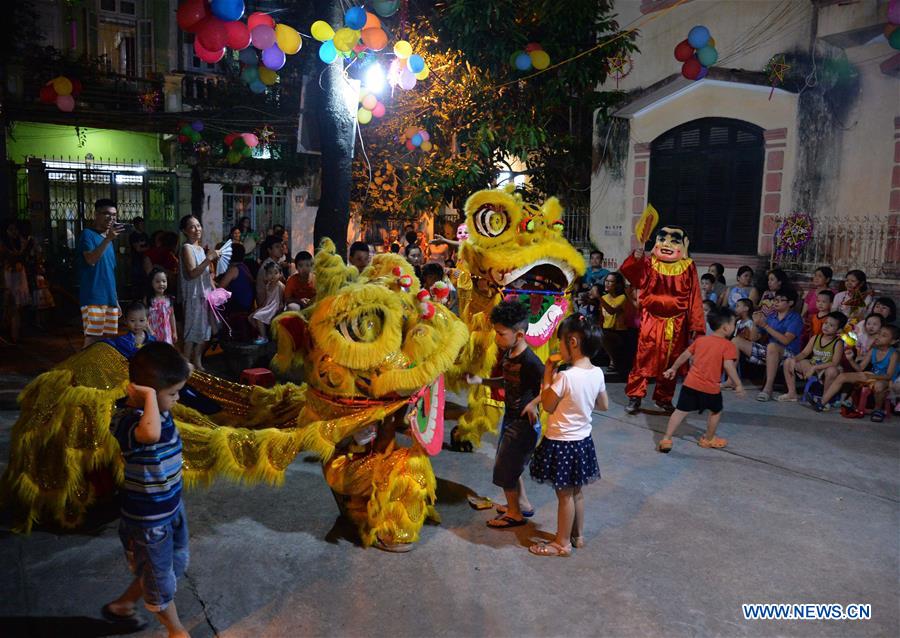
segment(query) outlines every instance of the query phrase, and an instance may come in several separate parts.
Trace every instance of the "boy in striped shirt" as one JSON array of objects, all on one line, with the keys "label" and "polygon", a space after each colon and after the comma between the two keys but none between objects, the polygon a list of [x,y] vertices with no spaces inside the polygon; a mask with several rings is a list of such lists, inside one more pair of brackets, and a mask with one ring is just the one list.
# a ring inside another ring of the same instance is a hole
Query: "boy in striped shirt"
[{"label": "boy in striped shirt", "polygon": [[137,630],[147,623],[135,610],[136,602],[143,597],[146,608],[154,613],[167,630],[170,637],[189,636],[178,616],[174,600],[177,577],[182,575],[188,563],[188,528],[181,497],[182,485],[182,444],[170,411],[179,399],[179,394],[191,372],[189,364],[172,345],[162,342],[152,342],[139,349],[129,363],[128,397],[118,404],[110,426],[119,443],[125,464],[119,533],[129,565],[136,577],[121,596],[103,607],[102,614],[107,620]]}]

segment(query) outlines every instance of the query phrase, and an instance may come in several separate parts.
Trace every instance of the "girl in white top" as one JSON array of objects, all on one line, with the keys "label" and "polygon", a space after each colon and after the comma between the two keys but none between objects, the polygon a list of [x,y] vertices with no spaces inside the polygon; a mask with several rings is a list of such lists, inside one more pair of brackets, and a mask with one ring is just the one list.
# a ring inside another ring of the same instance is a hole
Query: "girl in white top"
[{"label": "girl in white top", "polygon": [[[600,474],[596,453],[591,436],[591,418],[593,409],[604,411],[609,408],[603,371],[591,363],[590,359],[600,348],[600,340],[595,327],[583,315],[572,315],[562,322],[558,330],[560,353],[550,357],[546,363],[541,401],[543,408],[549,415],[546,431],[532,458],[530,469],[532,480],[553,483],[558,499],[558,527],[554,542],[534,544],[528,549],[531,553],[542,556],[569,556],[573,547],[583,547],[584,500],[581,487],[600,479]],[[566,370],[556,371],[556,365],[561,362],[571,365]]]}]

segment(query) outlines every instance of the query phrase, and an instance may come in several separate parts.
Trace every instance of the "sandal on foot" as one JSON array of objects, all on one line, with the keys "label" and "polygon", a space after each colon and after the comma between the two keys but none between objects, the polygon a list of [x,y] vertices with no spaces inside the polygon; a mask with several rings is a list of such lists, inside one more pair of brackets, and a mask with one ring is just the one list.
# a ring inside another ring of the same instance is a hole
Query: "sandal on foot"
[{"label": "sandal on foot", "polygon": [[669,453],[672,449],[673,444],[671,439],[661,439],[657,446],[657,451],[661,453]]},{"label": "sandal on foot", "polygon": [[873,422],[880,423],[884,421],[885,417],[885,412],[879,409],[880,410],[873,410],[869,419]]},{"label": "sandal on foot", "polygon": [[798,402],[798,396],[791,396],[786,393],[777,396],[776,400],[779,402]]},{"label": "sandal on foot", "polygon": [[568,548],[562,546],[555,542],[546,543],[543,542],[529,546],[529,552],[538,556],[563,557],[570,557],[572,548],[570,545]]},{"label": "sandal on foot", "polygon": [[571,543],[574,548],[581,548],[585,546],[585,541],[583,536],[570,536]]},{"label": "sandal on foot", "polygon": [[128,615],[122,615],[114,613],[110,608],[110,604],[107,604],[102,607],[101,612],[102,617],[109,622],[124,628],[126,628],[133,632],[139,631],[147,626],[148,622],[146,618],[136,612]]},{"label": "sandal on foot", "polygon": [[772,394],[764,391],[760,391],[756,396],[756,400],[762,402],[769,402],[772,398]]},{"label": "sandal on foot", "polygon": [[[508,511],[506,505],[496,504],[493,508],[500,514],[504,514]],[[521,510],[522,515],[526,518],[530,518],[534,516],[535,512],[533,508],[528,510]]]},{"label": "sandal on foot", "polygon": [[714,437],[709,439],[704,436],[698,440],[698,445],[703,448],[707,448],[718,449],[724,448],[727,444],[727,440],[723,438],[719,437]]},{"label": "sandal on foot", "polygon": [[516,519],[506,514],[502,514],[486,522],[487,527],[494,529],[507,529],[526,525],[527,521],[524,519]]}]

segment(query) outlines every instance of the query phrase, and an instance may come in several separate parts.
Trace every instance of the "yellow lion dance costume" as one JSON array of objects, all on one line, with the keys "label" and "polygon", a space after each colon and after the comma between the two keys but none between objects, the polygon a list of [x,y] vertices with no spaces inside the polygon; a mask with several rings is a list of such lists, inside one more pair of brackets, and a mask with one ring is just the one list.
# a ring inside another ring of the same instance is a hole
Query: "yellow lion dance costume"
[{"label": "yellow lion dance costume", "polygon": [[[583,256],[563,236],[562,207],[557,198],[550,197],[540,207],[525,202],[511,187],[478,191],[468,198],[465,208],[469,239],[459,245],[460,273],[457,283],[460,315],[469,329],[470,337],[451,379],[456,389],[464,387],[466,373],[489,378],[498,358],[490,316],[491,309],[504,298],[516,298],[529,305],[530,315],[526,341],[544,361],[555,341],[556,327],[570,311],[569,295],[577,278],[583,275],[586,268]],[[473,386],[468,389],[468,408],[451,435],[455,445],[478,446],[484,433],[495,431],[502,418],[503,402],[485,386]]]},{"label": "yellow lion dance costume", "polygon": [[[187,485],[207,484],[219,475],[247,482],[283,483],[286,468],[301,450],[312,450],[323,459],[325,475],[344,513],[356,523],[364,544],[405,545],[416,541],[426,516],[435,517],[435,477],[422,444],[399,448],[393,440],[393,432],[411,404],[410,396],[422,393],[448,371],[468,338],[464,324],[443,307],[421,299],[411,266],[396,255],[379,255],[362,275],[345,266],[329,240],[324,241],[316,257],[317,302],[302,313],[283,314],[276,321],[278,352],[273,365],[283,371],[303,371],[307,384],[282,384],[270,389],[234,384],[204,373],[194,372],[188,384],[219,408],[209,415],[180,404],[172,411],[183,440],[183,474]],[[117,444],[108,426],[115,402],[126,394],[128,362],[113,347],[100,343],[80,352],[33,381],[20,396],[21,414],[12,431],[10,462],[0,484],[0,498],[13,509],[17,531],[26,532],[42,518],[68,527],[79,525],[96,495],[90,475],[107,469],[120,485],[123,467]],[[352,436],[368,429],[374,430],[375,440],[361,443]],[[429,429],[436,414],[422,421],[422,432],[440,435]]]}]

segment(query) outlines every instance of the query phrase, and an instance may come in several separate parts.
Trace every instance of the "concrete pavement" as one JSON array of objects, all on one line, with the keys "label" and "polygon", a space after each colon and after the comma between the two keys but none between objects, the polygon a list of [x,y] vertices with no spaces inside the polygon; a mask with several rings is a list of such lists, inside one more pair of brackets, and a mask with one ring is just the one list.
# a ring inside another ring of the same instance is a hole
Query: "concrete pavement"
[{"label": "concrete pavement", "polygon": [[[881,424],[820,414],[794,404],[764,404],[727,395],[720,433],[731,441],[724,451],[700,449],[695,442],[704,420],[690,416],[669,456],[656,453],[653,446],[666,422],[662,415],[625,416],[622,385],[611,385],[612,406],[608,414],[595,416],[594,438],[604,479],[586,490],[587,545],[568,559],[536,558],[525,549],[532,539],[548,538],[555,529],[556,500],[550,487],[527,482],[537,512],[530,525],[506,532],[485,528],[488,513],[471,510],[465,498],[470,492],[498,496],[490,482],[494,438],[473,454],[444,452],[434,459],[443,524],[424,528],[420,544],[411,554],[395,555],[355,546],[351,531],[336,519],[337,511],[317,464],[302,456],[290,467],[284,488],[244,487],[224,482],[186,495],[191,534],[191,566],[179,585],[177,604],[194,637],[363,636],[894,636],[900,634],[898,534],[900,519],[900,417]],[[60,534],[39,530],[28,537],[0,534],[0,563],[6,567],[0,590],[0,636],[100,636],[109,630],[99,619],[99,608],[129,581],[113,521],[108,515],[87,532]],[[867,621],[744,621],[740,604],[752,602],[871,603],[873,617]],[[0,464],[5,465],[14,411],[0,412]],[[164,636],[154,621],[140,636]]]}]

